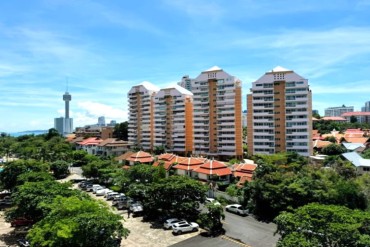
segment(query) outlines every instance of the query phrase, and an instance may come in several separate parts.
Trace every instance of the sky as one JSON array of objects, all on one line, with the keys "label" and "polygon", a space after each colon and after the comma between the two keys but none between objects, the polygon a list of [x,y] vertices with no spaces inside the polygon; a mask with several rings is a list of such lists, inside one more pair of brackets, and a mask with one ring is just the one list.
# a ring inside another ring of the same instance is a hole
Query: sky
[{"label": "sky", "polygon": [[358,112],[370,97],[370,0],[232,0],[143,0],[139,1],[55,0],[14,0],[0,2],[0,132],[14,132],[28,130],[42,130],[54,127],[54,118],[64,116],[64,103],[62,99],[68,80],[68,90],[72,97],[70,107],[75,127],[97,123],[98,116],[105,116],[107,122],[114,120],[121,122],[127,120],[127,93],[131,87],[145,81],[149,81],[161,88],[177,82],[185,75],[195,78],[203,71],[216,65],[228,73],[239,78],[243,84],[243,109],[246,109],[245,97],[251,87],[251,83],[276,66],[281,66],[292,70],[308,80],[313,96],[313,107],[323,116],[325,108],[344,105],[353,106]]}]

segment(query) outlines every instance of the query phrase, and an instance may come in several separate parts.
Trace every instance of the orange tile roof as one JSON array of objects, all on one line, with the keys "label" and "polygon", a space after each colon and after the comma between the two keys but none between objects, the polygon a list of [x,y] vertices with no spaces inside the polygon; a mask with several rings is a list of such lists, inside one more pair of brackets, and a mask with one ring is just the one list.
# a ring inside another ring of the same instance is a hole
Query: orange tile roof
[{"label": "orange tile roof", "polygon": [[333,143],[329,141],[316,140],[314,141],[313,142],[313,147],[316,148],[323,148]]},{"label": "orange tile roof", "polygon": [[210,175],[216,175],[220,176],[231,175],[232,173],[231,169],[224,163],[216,160],[210,160],[194,170],[194,172]]},{"label": "orange tile roof", "polygon": [[342,117],[324,117],[322,118],[321,119],[321,120],[328,121],[346,121],[346,119]]},{"label": "orange tile roof", "polygon": [[183,165],[189,166],[194,165],[200,165],[204,163],[205,161],[205,159],[201,158],[189,157],[185,157],[183,158],[178,160],[178,164]]},{"label": "orange tile roof", "polygon": [[139,152],[131,154],[126,160],[134,162],[147,163],[153,162],[154,160],[154,158],[148,153],[143,151],[139,151]]},{"label": "orange tile roof", "polygon": [[365,144],[369,138],[367,137],[345,137],[345,140],[350,143],[360,143]]},{"label": "orange tile roof", "polygon": [[118,160],[116,161],[121,160],[125,160],[130,157],[133,153],[132,151],[127,151],[127,152],[115,158],[115,160]]},{"label": "orange tile roof", "polygon": [[92,137],[85,139],[77,144],[84,145],[96,145],[102,142],[104,140],[99,139],[95,137]]},{"label": "orange tile roof", "polygon": [[356,111],[358,112],[347,112],[342,114],[341,116],[343,117],[358,116],[370,116],[370,112],[360,112]]},{"label": "orange tile roof", "polygon": [[162,154],[158,156],[158,160],[169,161],[173,159],[173,157],[174,159],[176,155],[171,153],[166,153]]},{"label": "orange tile roof", "polygon": [[167,170],[168,170],[172,167],[173,163],[168,161],[163,161],[164,160],[160,161],[157,161],[153,163],[154,168],[155,167],[158,167],[159,166],[162,161],[163,163],[163,167]]},{"label": "orange tile roof", "polygon": [[241,177],[237,184],[237,187],[241,188],[241,187],[245,186],[244,185],[247,181],[250,182],[252,181],[252,177],[244,176],[242,177]]}]

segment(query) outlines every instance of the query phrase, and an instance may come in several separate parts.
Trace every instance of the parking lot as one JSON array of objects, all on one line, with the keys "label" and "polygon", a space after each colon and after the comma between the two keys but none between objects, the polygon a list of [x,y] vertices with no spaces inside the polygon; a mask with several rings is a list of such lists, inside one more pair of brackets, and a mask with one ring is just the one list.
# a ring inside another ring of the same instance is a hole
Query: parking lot
[{"label": "parking lot", "polygon": [[[170,246],[193,237],[198,235],[202,230],[198,232],[187,233],[180,235],[173,235],[171,230],[165,230],[160,226],[155,227],[153,228],[151,223],[142,221],[142,217],[127,217],[127,210],[118,210],[114,207],[111,208],[116,213],[122,215],[124,219],[122,222],[125,228],[129,229],[130,233],[127,239],[123,239],[120,246],[136,247],[140,247],[144,246],[151,247],[163,247]],[[98,200],[103,200],[109,205],[111,205],[112,201],[106,201],[104,197],[100,196],[97,196],[90,192],[86,192]]]}]

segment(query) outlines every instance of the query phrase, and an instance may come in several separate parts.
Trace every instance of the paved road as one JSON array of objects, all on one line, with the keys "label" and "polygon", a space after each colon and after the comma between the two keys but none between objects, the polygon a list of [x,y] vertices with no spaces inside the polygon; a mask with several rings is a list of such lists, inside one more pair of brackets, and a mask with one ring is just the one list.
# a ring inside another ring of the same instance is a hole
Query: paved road
[{"label": "paved road", "polygon": [[258,221],[251,216],[243,217],[229,212],[225,212],[225,220],[223,226],[226,231],[225,235],[232,238],[237,239],[248,245],[252,247],[269,247],[276,246],[277,241],[280,237],[277,235],[273,235],[276,229],[276,225],[273,223],[267,223]]},{"label": "paved road", "polygon": [[170,246],[173,247],[192,247],[196,246],[207,247],[241,247],[246,246],[236,242],[232,240],[225,237],[218,237],[214,238],[204,237],[200,235],[196,236],[188,239],[173,245]]}]

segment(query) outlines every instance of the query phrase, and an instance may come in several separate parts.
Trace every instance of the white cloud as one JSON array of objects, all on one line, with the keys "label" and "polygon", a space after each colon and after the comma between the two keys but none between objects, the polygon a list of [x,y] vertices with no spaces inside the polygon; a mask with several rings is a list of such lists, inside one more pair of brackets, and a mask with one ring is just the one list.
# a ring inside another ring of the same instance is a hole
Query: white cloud
[{"label": "white cloud", "polygon": [[[103,116],[106,118],[106,122],[109,122],[111,120],[116,120],[117,122],[121,122],[127,120],[127,112],[121,109],[115,108],[111,106],[96,102],[90,101],[82,101],[78,102],[77,101],[78,109],[71,112],[71,115],[74,119],[74,126],[83,126],[87,124],[92,124],[97,123],[98,117]],[[63,114],[65,110],[58,111]]]}]

